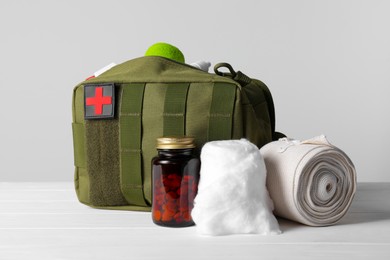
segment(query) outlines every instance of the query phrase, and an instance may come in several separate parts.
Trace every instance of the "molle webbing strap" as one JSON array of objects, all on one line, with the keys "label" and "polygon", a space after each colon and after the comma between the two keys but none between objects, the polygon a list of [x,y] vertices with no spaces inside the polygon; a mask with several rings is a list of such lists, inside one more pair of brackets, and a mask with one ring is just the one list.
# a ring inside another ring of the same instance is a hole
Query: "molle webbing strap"
[{"label": "molle webbing strap", "polygon": [[236,91],[236,87],[234,84],[224,83],[215,83],[213,88],[212,101],[210,109],[209,120],[208,137],[208,141],[219,140],[227,140],[232,138],[233,119],[233,115],[235,102]]},{"label": "molle webbing strap", "polygon": [[130,84],[122,84],[122,91],[119,117],[120,159],[120,174],[121,188],[123,195],[129,204],[140,206],[147,206],[144,197],[143,187],[142,168],[141,137],[142,139],[142,109],[145,84],[143,83],[134,83]]},{"label": "molle webbing strap", "polygon": [[86,166],[85,144],[85,128],[84,124],[78,123],[72,123],[73,134],[74,152],[74,164],[76,167],[80,167],[85,168]]},{"label": "molle webbing strap", "polygon": [[189,83],[170,83],[167,87],[165,98],[163,120],[163,136],[170,136],[174,135],[179,136],[185,135],[185,121],[186,107],[187,95],[189,87]]},{"label": "molle webbing strap", "polygon": [[74,153],[74,166],[79,167],[86,168],[86,164],[85,141],[85,128],[84,113],[83,104],[84,96],[84,92],[83,88],[79,87],[74,90],[72,104],[73,123],[72,124],[73,135]]}]

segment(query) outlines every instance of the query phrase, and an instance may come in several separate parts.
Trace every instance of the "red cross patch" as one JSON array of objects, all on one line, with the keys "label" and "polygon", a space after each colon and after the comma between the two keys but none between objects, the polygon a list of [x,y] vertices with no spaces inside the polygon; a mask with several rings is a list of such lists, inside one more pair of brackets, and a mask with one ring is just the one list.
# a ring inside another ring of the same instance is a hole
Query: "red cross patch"
[{"label": "red cross patch", "polygon": [[85,115],[85,119],[91,119],[114,118],[114,107],[115,93],[114,84],[93,84],[89,85],[84,85],[84,99]]}]

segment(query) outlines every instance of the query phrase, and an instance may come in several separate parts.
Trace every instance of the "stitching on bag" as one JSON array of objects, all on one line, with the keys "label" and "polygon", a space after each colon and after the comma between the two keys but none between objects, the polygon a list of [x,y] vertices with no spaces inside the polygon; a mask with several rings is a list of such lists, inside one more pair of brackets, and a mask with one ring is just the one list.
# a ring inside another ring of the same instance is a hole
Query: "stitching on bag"
[{"label": "stitching on bag", "polygon": [[184,115],[184,113],[163,113],[163,116],[172,117],[183,117]]},{"label": "stitching on bag", "polygon": [[217,113],[213,113],[208,116],[210,117],[222,117],[226,118],[231,117],[231,114],[225,114]]},{"label": "stitching on bag", "polygon": [[120,116],[141,116],[141,113],[121,113]]}]

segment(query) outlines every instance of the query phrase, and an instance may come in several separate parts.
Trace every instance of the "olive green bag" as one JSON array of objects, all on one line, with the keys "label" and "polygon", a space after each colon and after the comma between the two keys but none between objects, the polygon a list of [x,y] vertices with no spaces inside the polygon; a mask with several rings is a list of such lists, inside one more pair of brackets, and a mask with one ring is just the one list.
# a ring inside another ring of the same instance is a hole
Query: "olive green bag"
[{"label": "olive green bag", "polygon": [[[218,64],[215,68],[216,74],[208,73],[188,65],[157,56],[148,56],[131,60],[116,66],[97,77],[85,81],[76,86],[73,93],[73,129],[75,176],[74,178],[77,195],[80,202],[96,208],[150,211],[152,198],[151,189],[151,160],[157,153],[155,146],[157,137],[172,135],[194,135],[198,154],[204,143],[214,140],[237,139],[246,138],[260,147],[282,135],[275,131],[275,113],[271,94],[265,84],[258,80],[251,79],[240,72],[235,72],[229,64]],[[229,73],[219,71],[224,67],[228,69]]]}]

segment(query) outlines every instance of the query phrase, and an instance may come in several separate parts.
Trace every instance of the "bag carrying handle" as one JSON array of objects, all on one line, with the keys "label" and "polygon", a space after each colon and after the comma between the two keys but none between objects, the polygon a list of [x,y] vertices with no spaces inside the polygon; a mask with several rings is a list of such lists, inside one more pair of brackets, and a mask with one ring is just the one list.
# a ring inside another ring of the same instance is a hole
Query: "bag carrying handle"
[{"label": "bag carrying handle", "polygon": [[[227,63],[219,63],[214,66],[214,70],[215,74],[219,75],[220,76],[229,77],[234,78],[236,75],[237,74],[231,65]],[[223,68],[223,67],[228,69],[230,73],[231,74],[223,72],[222,72],[217,69]]]},{"label": "bag carrying handle", "polygon": [[[251,79],[243,73],[241,71],[237,71],[237,73],[229,63],[219,63],[215,65],[214,70],[214,71],[217,75],[231,78],[239,83],[243,87],[251,82]],[[219,69],[221,68],[226,68],[228,69],[230,73],[221,72]]]}]

